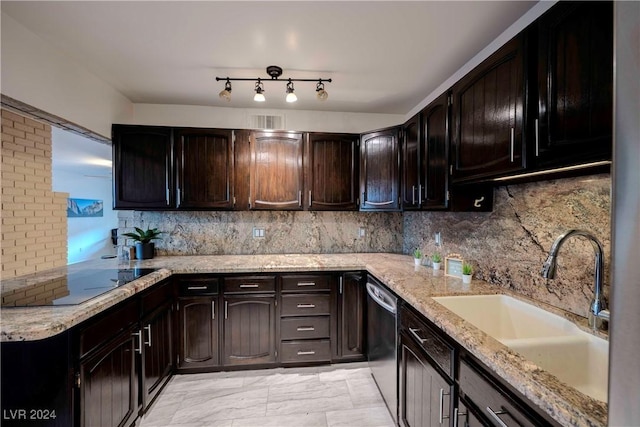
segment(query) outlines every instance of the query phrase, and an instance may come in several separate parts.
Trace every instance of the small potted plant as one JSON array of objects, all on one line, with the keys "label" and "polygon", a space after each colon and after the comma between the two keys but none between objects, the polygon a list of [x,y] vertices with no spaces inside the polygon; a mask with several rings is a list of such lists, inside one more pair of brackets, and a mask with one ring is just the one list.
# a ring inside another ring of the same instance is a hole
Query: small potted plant
[{"label": "small potted plant", "polygon": [[423,255],[420,249],[416,248],[413,253],[414,261],[415,265],[417,266],[421,265]]},{"label": "small potted plant", "polygon": [[470,263],[463,262],[462,267],[462,275],[463,283],[466,284],[470,284],[471,282],[473,271],[473,267]]},{"label": "small potted plant", "polygon": [[431,256],[431,257],[433,269],[436,270],[440,270],[441,263],[442,261],[442,257],[440,253],[436,252]]},{"label": "small potted plant", "polygon": [[156,228],[144,230],[134,226],[136,232],[123,233],[122,235],[130,238],[135,241],[136,255],[136,259],[150,259],[154,257],[155,246],[152,240],[159,239],[159,235],[162,233]]}]

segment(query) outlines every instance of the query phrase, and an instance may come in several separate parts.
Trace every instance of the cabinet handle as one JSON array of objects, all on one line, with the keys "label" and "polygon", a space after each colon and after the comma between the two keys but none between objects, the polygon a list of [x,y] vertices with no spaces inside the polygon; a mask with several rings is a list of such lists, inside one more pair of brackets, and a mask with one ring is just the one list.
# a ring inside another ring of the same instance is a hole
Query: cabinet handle
[{"label": "cabinet handle", "polygon": [[415,197],[415,191],[416,187],[414,186],[412,186],[412,203],[414,206],[416,202]]},{"label": "cabinet handle", "polygon": [[514,152],[515,134],[515,130],[516,129],[512,128],[510,130],[510,160],[513,164],[514,160]]},{"label": "cabinet handle", "polygon": [[315,351],[298,351],[297,354],[297,355],[301,356],[299,355],[314,355],[315,353]]},{"label": "cabinet handle", "polygon": [[182,201],[181,194],[181,190],[179,187],[177,190],[177,199],[179,205]]},{"label": "cabinet handle", "polygon": [[300,326],[302,327],[297,327],[296,331],[315,331],[315,328],[312,326]]},{"label": "cabinet handle", "polygon": [[500,427],[509,427],[500,419],[499,415],[505,414],[509,413],[503,409],[505,408],[502,408],[502,410],[496,412],[492,410],[489,406],[488,407],[487,405],[486,410],[493,419],[498,423]]},{"label": "cabinet handle", "polygon": [[224,318],[227,319],[228,319],[228,301],[225,301],[224,304]]},{"label": "cabinet handle", "polygon": [[460,412],[458,407],[454,409],[454,414],[453,427],[458,427],[458,418],[461,416],[466,416],[467,414],[467,412]]},{"label": "cabinet handle", "polygon": [[312,192],[313,191],[309,190],[309,207],[313,206],[312,205]]},{"label": "cabinet handle", "polygon": [[443,421],[444,420],[449,418],[449,416],[448,415],[444,416],[444,396],[449,396],[450,394],[451,393],[446,393],[445,394],[444,389],[441,388],[439,394],[439,424],[442,425]]},{"label": "cabinet handle", "polygon": [[297,308],[315,308],[315,304],[297,304]]},{"label": "cabinet handle", "polygon": [[315,282],[298,282],[297,285],[299,287],[316,286]]},{"label": "cabinet handle", "polygon": [[168,186],[166,189],[166,201],[168,205],[170,201],[169,195],[170,193]]},{"label": "cabinet handle", "polygon": [[240,284],[239,288],[258,288],[259,286],[259,284]]},{"label": "cabinet handle", "polygon": [[342,294],[343,292],[343,278],[344,277],[340,276],[339,281],[339,294]]},{"label": "cabinet handle", "polygon": [[420,336],[416,333],[421,330],[418,328],[409,328],[410,333],[418,340],[420,344],[423,344],[428,341]]},{"label": "cabinet handle", "polygon": [[207,286],[188,286],[187,290],[206,290],[207,288]]},{"label": "cabinet handle", "polygon": [[535,156],[538,157],[539,155],[539,119],[535,119]]},{"label": "cabinet handle", "polygon": [[298,193],[298,201],[299,207],[302,207],[302,193],[301,189]]},{"label": "cabinet handle", "polygon": [[151,326],[151,324],[149,324],[143,328],[147,331],[148,339],[149,340],[144,343],[149,347],[153,346],[152,345]]},{"label": "cabinet handle", "polygon": [[420,183],[418,186],[418,205],[421,206],[422,204],[422,187]]},{"label": "cabinet handle", "polygon": [[211,302],[212,314],[212,320],[215,320],[215,301],[213,301]]},{"label": "cabinet handle", "polygon": [[141,331],[136,332],[132,333],[132,335],[137,337],[138,344],[137,348],[134,348],[134,351],[140,354],[142,354],[142,335]]}]

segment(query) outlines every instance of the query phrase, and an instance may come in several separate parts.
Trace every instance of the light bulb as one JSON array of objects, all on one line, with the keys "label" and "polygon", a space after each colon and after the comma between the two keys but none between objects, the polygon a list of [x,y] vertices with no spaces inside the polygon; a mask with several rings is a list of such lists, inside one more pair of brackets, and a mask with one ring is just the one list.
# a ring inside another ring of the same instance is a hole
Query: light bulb
[{"label": "light bulb", "polygon": [[262,102],[266,101],[266,99],[263,93],[261,92],[257,92],[254,96],[254,101],[258,102]]},{"label": "light bulb", "polygon": [[295,102],[297,101],[297,97],[294,92],[288,92],[286,96],[286,102],[290,103]]}]

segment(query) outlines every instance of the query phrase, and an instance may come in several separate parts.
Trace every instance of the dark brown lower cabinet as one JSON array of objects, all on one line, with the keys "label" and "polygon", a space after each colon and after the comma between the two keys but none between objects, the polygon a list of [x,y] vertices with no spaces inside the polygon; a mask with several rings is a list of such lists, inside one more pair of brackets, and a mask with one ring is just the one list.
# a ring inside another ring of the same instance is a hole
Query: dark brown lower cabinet
[{"label": "dark brown lower cabinet", "polygon": [[145,411],[170,377],[173,366],[173,354],[172,335],[173,333],[172,302],[168,300],[165,304],[144,318],[142,320],[143,346],[142,351],[142,404]]},{"label": "dark brown lower cabinet", "polygon": [[337,358],[344,361],[353,360],[363,360],[365,357],[365,342],[364,338],[365,332],[365,287],[363,283],[364,273],[358,272],[349,272],[341,275],[339,283],[338,296],[338,328],[339,332],[337,335]]},{"label": "dark brown lower cabinet", "polygon": [[219,365],[218,323],[217,296],[199,296],[201,297],[180,298],[178,303],[179,327],[179,349],[177,366],[179,370],[195,368],[211,368]]},{"label": "dark brown lower cabinet", "polygon": [[271,295],[224,295],[224,332],[223,343],[224,365],[233,365],[266,364],[275,363],[277,359],[276,350],[276,313],[275,294]]},{"label": "dark brown lower cabinet", "polygon": [[412,339],[402,332],[400,340],[401,351],[400,358],[399,379],[400,419],[402,424],[407,427],[418,427],[441,426],[449,425],[453,414],[452,398],[454,391],[454,385],[437,371],[419,346]]},{"label": "dark brown lower cabinet", "polygon": [[136,360],[136,352],[141,352],[142,339],[139,331],[135,326],[121,333],[102,348],[97,350],[80,363],[79,379],[80,387],[80,426],[84,427],[105,426],[125,426],[131,424],[138,414],[138,374]]}]

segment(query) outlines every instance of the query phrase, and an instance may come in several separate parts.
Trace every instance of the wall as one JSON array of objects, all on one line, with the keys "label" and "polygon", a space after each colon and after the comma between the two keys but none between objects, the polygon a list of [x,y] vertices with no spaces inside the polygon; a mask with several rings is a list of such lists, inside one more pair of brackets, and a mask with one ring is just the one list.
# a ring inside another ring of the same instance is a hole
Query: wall
[{"label": "wall", "polygon": [[67,227],[66,218],[67,194],[52,192],[51,167],[51,127],[3,109],[1,113],[2,119],[2,176],[1,180],[2,204],[0,211],[2,221],[0,226],[2,251],[1,264],[1,272],[4,279],[66,265],[67,261]]},{"label": "wall", "polygon": [[[322,212],[270,212],[266,211],[228,212],[160,212],[119,211],[119,234],[132,230],[132,226],[156,228],[164,232],[162,239],[156,242],[157,253],[163,255],[254,254],[378,252],[400,252],[402,248],[402,213]],[[254,226],[265,229],[265,238],[252,238]],[[365,227],[365,237],[358,238],[359,227]],[[125,244],[124,239],[120,239],[119,244]],[[125,243],[131,245],[131,240]]]},{"label": "wall", "polygon": [[112,209],[113,203],[111,168],[107,166],[94,166],[80,163],[84,160],[90,161],[111,159],[112,153],[111,147],[63,130],[52,128],[53,153],[52,160],[53,190],[69,193],[69,197],[84,199],[97,199],[103,201],[103,217],[67,217],[67,263],[71,264],[92,259],[97,259],[103,255],[116,255],[116,250],[111,240],[111,229],[117,228],[118,224],[117,212]]},{"label": "wall", "polygon": [[560,250],[556,279],[547,281],[541,277],[540,270],[556,237],[569,229],[578,228],[591,231],[603,244],[605,252],[605,294],[608,294],[610,250],[610,174],[581,177],[509,186],[496,187],[493,213],[409,212],[404,213],[404,235],[403,252],[408,253],[419,246],[429,255],[437,250],[433,237],[435,232],[442,232],[443,247],[438,250],[444,255],[457,252],[475,266],[475,277],[578,314],[585,317],[593,292],[594,251],[586,239],[572,237]]}]

